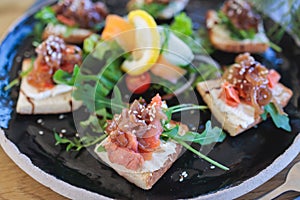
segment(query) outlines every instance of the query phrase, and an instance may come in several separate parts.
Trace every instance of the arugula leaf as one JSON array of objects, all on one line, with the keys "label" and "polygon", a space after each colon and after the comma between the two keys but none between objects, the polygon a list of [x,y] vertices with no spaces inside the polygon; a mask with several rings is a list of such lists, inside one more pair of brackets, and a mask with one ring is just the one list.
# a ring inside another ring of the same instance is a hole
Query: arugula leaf
[{"label": "arugula leaf", "polygon": [[93,136],[89,135],[83,136],[79,138],[73,137],[75,138],[69,139],[67,138],[59,135],[59,134],[55,132],[54,135],[55,141],[56,139],[56,143],[55,145],[63,144],[67,145],[66,147],[66,151],[70,151],[72,149],[76,150],[74,151],[79,151],[83,148],[86,148],[94,145],[100,142],[106,138],[107,136],[108,135],[104,134],[100,136]]},{"label": "arugula leaf", "polygon": [[75,81],[80,70],[79,66],[77,64],[74,66],[73,73],[71,74],[65,71],[60,69],[55,72],[53,76],[53,78],[54,82],[58,84],[62,84],[72,86],[74,86]]},{"label": "arugula leaf", "polygon": [[111,119],[112,117],[112,115],[105,110],[107,109],[100,109],[94,114],[90,115],[88,119],[80,122],[80,126],[84,129],[90,128],[93,132],[98,133],[102,133],[105,128],[107,124],[107,120],[108,118]]},{"label": "arugula leaf", "polygon": [[46,24],[50,23],[55,24],[59,23],[56,17],[56,13],[55,12],[51,6],[47,6],[43,8],[38,12],[34,15],[34,18],[45,24]]},{"label": "arugula leaf", "polygon": [[35,59],[31,58],[31,62],[30,67],[26,70],[21,72],[18,77],[11,81],[8,85],[4,87],[4,91],[6,91],[17,85],[19,85],[21,79],[26,76],[33,70],[34,64],[34,60]]},{"label": "arugula leaf", "polygon": [[193,26],[191,18],[187,16],[185,12],[183,12],[175,16],[174,21],[171,23],[170,28],[171,30],[176,31],[187,36],[192,36],[193,32]]},{"label": "arugula leaf", "polygon": [[97,149],[95,150],[100,153],[101,152],[105,152],[106,150],[104,146],[100,145],[99,145]]},{"label": "arugula leaf", "polygon": [[253,39],[255,37],[256,33],[254,29],[246,30],[239,29],[234,26],[229,18],[220,10],[218,12],[218,16],[220,19],[222,24],[223,24],[230,30],[231,36],[234,39],[240,40],[247,39]]},{"label": "arugula leaf", "polygon": [[264,107],[264,112],[261,116],[263,120],[266,120],[269,113],[273,121],[277,128],[281,128],[286,131],[291,132],[291,127],[289,123],[289,119],[287,114],[284,115],[280,114],[276,108],[276,107],[272,102],[268,104]]},{"label": "arugula leaf", "polygon": [[[205,130],[202,134],[198,134],[199,136],[196,135],[196,133],[190,132],[185,133],[189,135],[185,136],[181,136],[178,134],[179,130],[179,125],[177,125],[173,128],[166,130],[161,134],[161,138],[165,140],[169,138],[170,138],[177,142],[183,146],[190,151],[212,164],[224,170],[229,170],[229,168],[215,161],[204,155],[198,151],[188,144],[185,142],[193,142],[201,144],[203,142],[203,144],[203,145],[213,143],[210,141],[218,142],[218,141],[222,141],[225,139],[226,135],[223,131],[216,127],[212,129],[209,121],[206,125],[207,131],[206,133],[205,132]],[[214,137],[208,138],[208,136],[204,135],[202,139],[201,137],[203,133],[207,134],[209,134],[207,133],[212,131],[210,130],[214,130],[215,133],[218,133],[219,137]],[[202,141],[208,141],[210,142],[204,142]],[[204,138],[207,137],[207,139]],[[221,130],[221,135],[220,133]]]},{"label": "arugula leaf", "polygon": [[199,73],[200,74],[196,79],[193,84],[193,88],[194,87],[198,84],[196,83],[202,82],[208,80],[219,78],[221,74],[221,69],[220,69],[213,65],[209,64],[200,64],[197,70]]},{"label": "arugula leaf", "polygon": [[176,129],[176,127],[168,131],[164,132],[165,136],[167,136],[173,139],[179,140],[187,142],[192,142],[197,143],[201,145],[207,145],[213,143],[219,142],[223,142],[226,137],[226,134],[218,127],[211,128],[211,121],[207,121],[205,127],[205,129],[201,134],[197,132],[193,132],[189,131],[185,133],[186,134],[182,136],[178,134],[179,128],[178,126]]}]

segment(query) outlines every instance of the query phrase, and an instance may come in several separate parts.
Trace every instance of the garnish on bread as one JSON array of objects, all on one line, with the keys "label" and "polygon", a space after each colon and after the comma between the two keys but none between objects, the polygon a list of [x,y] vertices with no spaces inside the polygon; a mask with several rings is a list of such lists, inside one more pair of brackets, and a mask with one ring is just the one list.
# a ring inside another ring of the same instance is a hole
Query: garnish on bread
[{"label": "garnish on bread", "polygon": [[269,40],[265,34],[261,18],[258,14],[254,13],[249,3],[245,1],[241,0],[227,0],[224,4],[222,8],[217,12],[213,10],[208,10],[206,17],[206,25],[208,29],[210,41],[215,48],[223,51],[230,52],[237,52],[235,53],[243,52],[258,53],[263,52],[267,50],[269,46]]},{"label": "garnish on bread", "polygon": [[127,9],[130,11],[137,9],[141,9],[146,11],[151,14],[154,18],[163,19],[170,19],[183,10],[184,10],[189,1],[190,0],[130,0],[127,4]]},{"label": "garnish on bread", "polygon": [[94,3],[90,0],[63,0],[58,2],[58,3],[51,7],[46,7],[34,16],[37,18],[47,24],[42,36],[44,40],[51,35],[55,35],[63,38],[66,42],[73,43],[82,43],[84,39],[88,37],[96,31],[102,27],[99,27],[104,20],[108,12],[106,7],[104,3],[100,2],[96,2]]},{"label": "garnish on bread", "polygon": [[67,45],[61,38],[54,36],[49,36],[49,38],[39,45],[36,49],[37,57],[34,61],[30,61],[30,59],[25,59],[22,64],[22,72],[30,70],[27,75],[22,78],[19,96],[17,103],[17,112],[23,114],[45,114],[69,112],[78,108],[81,104],[80,102],[73,100],[72,95],[71,95],[73,87],[65,85],[57,84],[53,81],[53,74],[58,70],[62,70],[71,74],[75,65],[81,65],[82,53],[79,47],[72,45]]},{"label": "garnish on bread", "polygon": [[223,128],[232,136],[235,136],[244,131],[260,123],[266,114],[266,108],[272,107],[277,115],[283,119],[283,124],[278,123],[272,118],[276,125],[277,126],[288,131],[290,130],[290,126],[283,109],[287,104],[292,95],[292,91],[280,83],[279,84],[280,75],[273,69],[269,70],[252,58],[248,52],[237,56],[235,60],[235,64],[231,65],[224,73],[222,79],[210,80],[198,83],[197,88],[204,100],[206,102],[212,113],[221,124],[223,124]]},{"label": "garnish on bread", "polygon": [[[150,189],[171,166],[176,160],[180,154],[183,146],[202,158],[223,169],[228,171],[228,168],[218,163],[203,155],[198,151],[189,146],[185,141],[196,141],[202,144],[214,142],[223,141],[225,137],[223,132],[219,129],[211,129],[209,124],[205,134],[201,134],[189,131],[187,126],[183,124],[175,122],[170,119],[170,113],[179,111],[183,108],[183,110],[194,109],[199,109],[203,107],[192,105],[180,105],[173,108],[167,108],[165,102],[161,102],[161,96],[157,95],[153,99],[149,105],[142,99],[134,101],[129,108],[124,108],[120,114],[115,114],[112,120],[108,120],[105,132],[107,136],[101,143],[96,146],[95,152],[101,160],[111,167],[119,174],[139,187],[146,189]],[[218,132],[217,135],[210,135],[214,131]],[[208,141],[205,137],[209,137]]]}]

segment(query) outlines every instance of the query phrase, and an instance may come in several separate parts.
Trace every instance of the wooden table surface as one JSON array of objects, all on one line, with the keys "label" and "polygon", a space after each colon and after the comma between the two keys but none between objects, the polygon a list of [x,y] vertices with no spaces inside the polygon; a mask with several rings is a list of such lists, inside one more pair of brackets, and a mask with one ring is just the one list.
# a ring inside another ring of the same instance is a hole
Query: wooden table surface
[{"label": "wooden table surface", "polygon": [[[0,146],[0,199],[8,200],[13,199],[30,199],[34,200],[43,199],[65,199],[65,198],[56,193],[37,182],[19,168],[5,153]],[[0,0],[0,36],[3,36],[10,24],[20,16],[35,0]],[[285,169],[266,183],[249,193],[239,198],[239,200],[254,199],[277,187],[284,182],[285,177],[289,168],[296,162],[300,161],[300,155],[298,155],[296,159]],[[300,195],[299,193],[295,192],[287,192],[276,199],[293,199]]]}]

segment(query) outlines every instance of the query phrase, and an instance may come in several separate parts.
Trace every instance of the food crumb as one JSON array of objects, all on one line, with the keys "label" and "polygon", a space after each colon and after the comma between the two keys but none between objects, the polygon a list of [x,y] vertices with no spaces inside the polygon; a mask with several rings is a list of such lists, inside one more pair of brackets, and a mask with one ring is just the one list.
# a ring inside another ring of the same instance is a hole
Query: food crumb
[{"label": "food crumb", "polygon": [[61,120],[65,118],[66,117],[62,114],[58,116],[58,119]]}]

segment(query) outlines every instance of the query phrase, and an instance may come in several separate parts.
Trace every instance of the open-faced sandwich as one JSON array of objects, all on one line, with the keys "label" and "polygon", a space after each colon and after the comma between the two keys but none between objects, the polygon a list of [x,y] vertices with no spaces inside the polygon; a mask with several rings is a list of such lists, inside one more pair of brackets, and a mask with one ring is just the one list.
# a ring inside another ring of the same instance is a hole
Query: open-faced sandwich
[{"label": "open-faced sandwich", "polygon": [[237,56],[233,65],[226,69],[221,79],[207,81],[198,83],[197,88],[206,103],[209,107],[212,113],[223,126],[226,131],[232,136],[235,136],[244,131],[256,125],[264,119],[265,119],[267,114],[270,114],[276,126],[284,129],[290,131],[288,119],[283,109],[287,104],[292,95],[292,91],[280,83],[279,84],[280,75],[273,69],[269,70],[264,66],[258,62],[248,53],[244,53]]},{"label": "open-faced sandwich", "polygon": [[56,84],[53,80],[54,73],[58,70],[62,70],[68,73],[72,73],[75,65],[80,65],[82,60],[82,53],[80,48],[74,45],[67,45],[61,38],[54,36],[50,36],[36,48],[37,57],[33,60],[25,59],[22,64],[22,72],[27,74],[22,79],[17,106],[17,112],[23,114],[45,114],[69,112],[78,108],[81,103],[77,101],[73,100],[71,93],[73,87],[60,84]]},{"label": "open-faced sandwich", "polygon": [[261,17],[253,11],[250,4],[243,0],[227,0],[219,11],[209,10],[206,17],[206,25],[208,29],[209,37],[210,41],[215,48],[223,51],[230,52],[237,52],[235,53],[243,52],[258,53],[266,51],[269,46],[269,41],[264,31]]},{"label": "open-faced sandwich", "polygon": [[[105,131],[107,136],[101,143],[96,146],[95,151],[102,161],[111,167],[119,174],[139,187],[146,189],[150,189],[171,166],[177,159],[181,152],[183,146],[210,162],[212,161],[190,146],[183,141],[205,141],[206,137],[218,139],[215,142],[220,138],[224,139],[221,128],[216,135],[209,135],[213,133],[207,129],[207,134],[201,134],[189,131],[186,125],[172,121],[167,113],[177,112],[171,108],[169,110],[166,103],[161,101],[161,97],[157,94],[148,105],[143,99],[136,100],[131,104],[129,108],[124,108],[120,114],[115,114],[112,120],[108,120]],[[190,105],[175,106],[180,109],[180,107],[187,109],[198,108]],[[219,167],[225,170],[229,169],[213,161]]]},{"label": "open-faced sandwich", "polygon": [[[162,110],[162,103],[160,97],[156,95],[150,104],[146,105],[144,100],[135,100],[128,109],[123,109],[121,114],[117,114],[108,124],[106,130],[108,137],[97,146],[95,151],[101,159],[118,173],[129,181],[144,189],[150,189],[154,184],[171,166],[176,160],[181,151],[182,146],[174,141],[164,141],[160,139],[163,129],[161,122],[161,120],[167,120],[167,117]],[[97,150],[99,146],[104,148],[106,151],[98,152]],[[187,131],[187,127],[182,125],[182,127],[185,127],[182,134]]]},{"label": "open-faced sandwich", "polygon": [[130,11],[138,9],[141,9],[146,11],[156,18],[161,19],[170,19],[183,10],[186,6],[189,1],[190,0],[130,0],[127,5],[127,9]]},{"label": "open-faced sandwich", "polygon": [[90,0],[61,0],[56,4],[51,7],[46,7],[35,15],[36,18],[42,21],[47,24],[47,25],[43,33],[43,39],[47,38],[51,35],[55,35],[63,38],[66,42],[73,43],[82,43],[84,39],[91,35],[101,27],[100,25],[104,20],[108,12],[106,7],[104,3],[100,2],[96,2],[94,3]]}]

